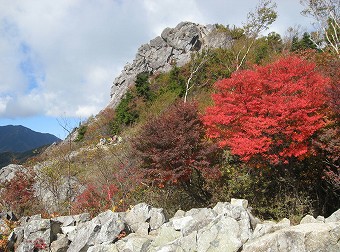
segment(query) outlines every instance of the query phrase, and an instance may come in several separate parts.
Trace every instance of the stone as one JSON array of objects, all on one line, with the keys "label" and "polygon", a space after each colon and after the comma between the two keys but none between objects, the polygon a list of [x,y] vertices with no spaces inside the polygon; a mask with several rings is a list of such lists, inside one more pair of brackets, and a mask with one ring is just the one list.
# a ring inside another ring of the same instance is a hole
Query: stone
[{"label": "stone", "polygon": [[74,230],[75,234],[73,235],[71,243],[67,251],[73,252],[82,251],[86,251],[90,247],[94,245],[105,244],[113,243],[122,232],[128,232],[128,231],[123,218],[120,213],[115,213],[110,210],[108,210],[100,214],[89,222],[82,224],[81,228]]},{"label": "stone", "polygon": [[34,251],[34,244],[32,242],[28,243],[24,242],[22,243],[17,247],[15,251],[17,252],[21,252]]},{"label": "stone", "polygon": [[150,229],[149,223],[146,222],[139,224],[138,229],[134,232],[139,235],[146,236],[149,234],[149,227]]},{"label": "stone", "polygon": [[116,246],[119,251],[147,251],[147,249],[150,245],[152,241],[149,236],[140,236],[136,234],[130,234],[129,236],[122,239],[117,242],[116,241]]},{"label": "stone", "polygon": [[61,227],[62,233],[66,235],[67,235],[72,232],[76,230],[77,227],[75,226],[68,226],[66,227]]},{"label": "stone", "polygon": [[174,218],[177,217],[184,217],[185,215],[185,211],[181,210],[177,210],[174,216]]},{"label": "stone", "polygon": [[150,231],[158,229],[161,225],[162,225],[168,220],[165,214],[163,209],[161,208],[151,208],[150,213],[149,211],[150,217]]},{"label": "stone", "polygon": [[197,231],[195,231],[186,236],[178,238],[174,243],[175,244],[178,246],[178,250],[186,251],[191,252],[197,251]]},{"label": "stone", "polygon": [[172,224],[175,230],[179,231],[181,230],[190,223],[193,219],[193,217],[191,216],[183,216],[185,217],[173,218],[172,220]]},{"label": "stone", "polygon": [[244,199],[239,199],[231,198],[231,205],[239,206],[245,208],[243,209],[247,209],[248,205],[248,201]]},{"label": "stone", "polygon": [[87,252],[118,252],[119,250],[117,248],[115,244],[109,244],[105,245],[101,244],[100,245],[96,245],[92,246],[87,249]]},{"label": "stone", "polygon": [[15,177],[15,173],[18,171],[20,171],[24,170],[24,167],[22,165],[10,164],[6,166],[1,168],[0,171],[0,185],[6,182],[7,181],[9,181]]},{"label": "stone", "polygon": [[70,242],[67,237],[67,236],[63,234],[59,234],[57,238],[57,240],[53,241],[50,246],[50,251],[53,252],[66,252],[68,248]]},{"label": "stone", "polygon": [[268,221],[258,224],[255,229],[251,237],[251,239],[256,239],[270,233],[272,233],[276,231],[290,226],[290,220],[285,218],[278,223],[276,223],[272,221]]},{"label": "stone", "polygon": [[290,220],[284,219],[277,223],[273,221],[265,221],[257,223],[253,232],[251,224],[250,208],[245,209],[244,201],[233,202],[237,204],[219,202],[214,208],[195,208],[188,211],[179,211],[167,222],[162,208],[154,208],[144,203],[139,204],[132,208],[130,212],[124,213],[118,213],[108,210],[89,220],[89,215],[62,216],[51,219],[44,219],[39,215],[21,218],[18,225],[9,236],[8,247],[10,251],[33,251],[35,241],[40,241],[44,246],[39,251],[63,252],[68,251],[76,252],[80,251],[105,252],[111,251],[116,252],[121,251],[162,252],[225,251],[326,251],[340,251],[340,221],[338,221],[338,211],[329,217],[327,223],[323,222],[323,217],[319,216],[316,220],[311,216],[306,215],[298,226],[290,226]]},{"label": "stone", "polygon": [[175,241],[177,238],[182,237],[181,233],[180,231],[176,231],[174,228],[165,226],[162,226],[159,231],[158,235],[157,236],[151,244],[151,246],[156,247],[162,246],[168,243]]},{"label": "stone", "polygon": [[151,216],[150,215],[151,206],[145,203],[140,203],[132,208],[126,215],[125,218],[126,223],[128,224],[132,231],[133,232],[137,231],[139,228],[139,226],[146,222],[149,222]]},{"label": "stone", "polygon": [[3,218],[10,221],[18,221],[18,219],[15,214],[11,211],[6,211],[8,212],[0,212],[0,219],[4,219]]},{"label": "stone", "polygon": [[217,214],[226,216],[232,218],[238,222],[240,229],[240,238],[243,243],[244,243],[251,237],[252,233],[252,229],[250,216],[247,210],[240,206],[233,205],[229,203],[225,202],[226,203],[218,202],[213,209]]},{"label": "stone", "polygon": [[312,223],[316,223],[320,222],[320,221],[316,219],[312,216],[311,215],[307,215],[301,219],[300,224]]},{"label": "stone", "polygon": [[192,217],[192,220],[186,222],[186,223],[181,230],[181,231],[184,237],[194,231],[197,231],[202,228],[209,224],[217,215],[216,214],[212,209],[208,208],[202,208],[200,209],[193,209],[189,211],[186,213],[186,217]]},{"label": "stone", "polygon": [[340,221],[340,209],[339,209],[332,214],[332,215],[325,219],[325,223],[336,222]]},{"label": "stone", "polygon": [[242,252],[282,251],[324,251],[331,252],[340,251],[340,222],[334,222],[332,223],[308,223],[290,227],[279,230],[273,233],[268,234],[244,244]]},{"label": "stone", "polygon": [[240,230],[239,223],[235,219],[226,216],[220,215],[212,222],[207,226],[198,231],[197,238],[197,251],[238,251],[242,246],[242,242],[240,236]]}]

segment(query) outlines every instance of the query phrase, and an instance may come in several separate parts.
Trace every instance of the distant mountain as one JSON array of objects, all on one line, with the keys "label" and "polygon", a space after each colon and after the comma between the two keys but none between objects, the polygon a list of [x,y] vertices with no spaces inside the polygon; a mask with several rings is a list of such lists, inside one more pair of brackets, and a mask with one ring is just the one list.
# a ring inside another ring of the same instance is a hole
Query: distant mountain
[{"label": "distant mountain", "polygon": [[51,134],[35,132],[30,129],[23,126],[17,126],[9,125],[7,126],[0,126],[0,153],[9,152],[21,153],[29,151],[40,147],[46,145],[52,144],[52,143],[61,141],[62,140]]},{"label": "distant mountain", "polygon": [[42,153],[48,146],[46,145],[41,147],[24,152],[17,153],[11,152],[6,152],[0,153],[0,169],[10,164],[24,164],[27,160],[36,156]]}]

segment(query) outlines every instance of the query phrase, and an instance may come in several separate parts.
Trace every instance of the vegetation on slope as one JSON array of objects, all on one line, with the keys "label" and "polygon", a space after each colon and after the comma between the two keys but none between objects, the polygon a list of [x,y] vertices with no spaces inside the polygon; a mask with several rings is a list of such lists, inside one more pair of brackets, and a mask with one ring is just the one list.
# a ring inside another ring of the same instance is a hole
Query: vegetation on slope
[{"label": "vegetation on slope", "polygon": [[[156,207],[163,207],[171,214],[179,207],[185,210],[194,207],[212,205],[219,201],[229,201],[231,197],[248,199],[258,216],[276,219],[287,217],[297,221],[299,217],[307,213],[327,216],[340,206],[339,133],[339,55],[333,50],[328,51],[326,46],[321,50],[306,40],[308,34],[293,40],[283,40],[277,32],[261,37],[254,33],[247,33],[246,28],[226,27],[220,25],[220,31],[234,34],[233,45],[228,49],[212,49],[193,54],[191,62],[181,68],[174,66],[170,73],[142,73],[137,76],[136,85],[131,87],[115,109],[108,108],[81,126],[75,141],[69,140],[40,156],[39,163],[45,162],[40,179],[60,201],[56,202],[59,212],[75,212],[88,211],[94,214],[109,208],[116,210],[125,210],[140,201],[149,203]],[[84,187],[80,191],[69,183],[68,198],[60,198],[62,184],[72,176]],[[269,15],[257,20],[259,27],[267,27],[275,17],[272,12],[263,12]]]}]

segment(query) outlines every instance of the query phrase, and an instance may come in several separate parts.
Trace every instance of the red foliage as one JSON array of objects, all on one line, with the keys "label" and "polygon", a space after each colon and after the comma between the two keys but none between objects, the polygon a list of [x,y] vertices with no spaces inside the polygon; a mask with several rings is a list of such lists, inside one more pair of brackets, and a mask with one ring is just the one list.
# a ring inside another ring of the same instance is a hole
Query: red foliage
[{"label": "red foliage", "polygon": [[216,156],[217,147],[204,139],[205,135],[205,130],[202,123],[199,118],[197,108],[194,103],[183,103],[181,102],[172,107],[161,116],[148,122],[143,128],[139,136],[134,142],[137,156],[141,159],[141,165],[144,169],[148,178],[159,183],[159,187],[163,187],[165,182],[176,184],[181,181],[187,181],[191,176],[193,170],[199,171],[205,178],[218,176],[219,174],[215,164],[219,161]]},{"label": "red foliage", "polygon": [[36,238],[38,239],[34,240],[33,245],[34,243],[34,248],[38,250],[43,250],[47,248],[47,244],[45,242],[42,238]]},{"label": "red foliage", "polygon": [[88,184],[86,188],[76,199],[73,205],[73,209],[77,212],[82,212],[86,211],[93,215],[102,211],[112,208],[114,204],[113,200],[113,196],[119,191],[116,186],[111,184],[100,186],[96,186],[93,184]]},{"label": "red foliage", "polygon": [[208,136],[218,140],[220,147],[227,147],[231,149],[232,153],[239,156],[245,161],[260,157],[268,160],[272,163],[287,162],[290,157],[296,157],[302,159],[313,152],[310,140],[314,133],[325,125],[322,109],[325,104],[324,90],[329,83],[328,79],[323,77],[315,71],[315,65],[299,58],[290,56],[263,67],[259,66],[252,70],[247,70],[236,72],[228,79],[223,79],[215,84],[217,93],[213,95],[214,106],[207,108],[206,113],[203,117],[204,123],[208,129]]},{"label": "red foliage", "polygon": [[34,174],[27,173],[21,172],[16,172],[15,177],[9,181],[5,183],[0,195],[1,203],[6,206],[7,206],[17,214],[20,215],[24,214],[27,209],[31,208],[34,198],[35,200],[34,191]]}]

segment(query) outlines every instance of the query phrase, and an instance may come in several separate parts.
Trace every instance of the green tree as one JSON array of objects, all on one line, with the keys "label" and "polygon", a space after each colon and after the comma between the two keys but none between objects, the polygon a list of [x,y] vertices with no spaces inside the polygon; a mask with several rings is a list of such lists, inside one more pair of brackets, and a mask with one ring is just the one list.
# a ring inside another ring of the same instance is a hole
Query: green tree
[{"label": "green tree", "polygon": [[134,103],[133,102],[134,96],[131,91],[128,91],[117,106],[115,110],[115,117],[112,124],[112,132],[113,134],[117,134],[121,131],[123,126],[131,125],[133,123],[137,120],[139,116]]},{"label": "green tree", "polygon": [[139,73],[136,78],[135,85],[137,94],[139,97],[143,97],[146,101],[150,99],[151,97],[151,93],[149,85],[149,80],[148,82],[149,76],[150,74],[147,72],[141,72],[143,73]]}]

